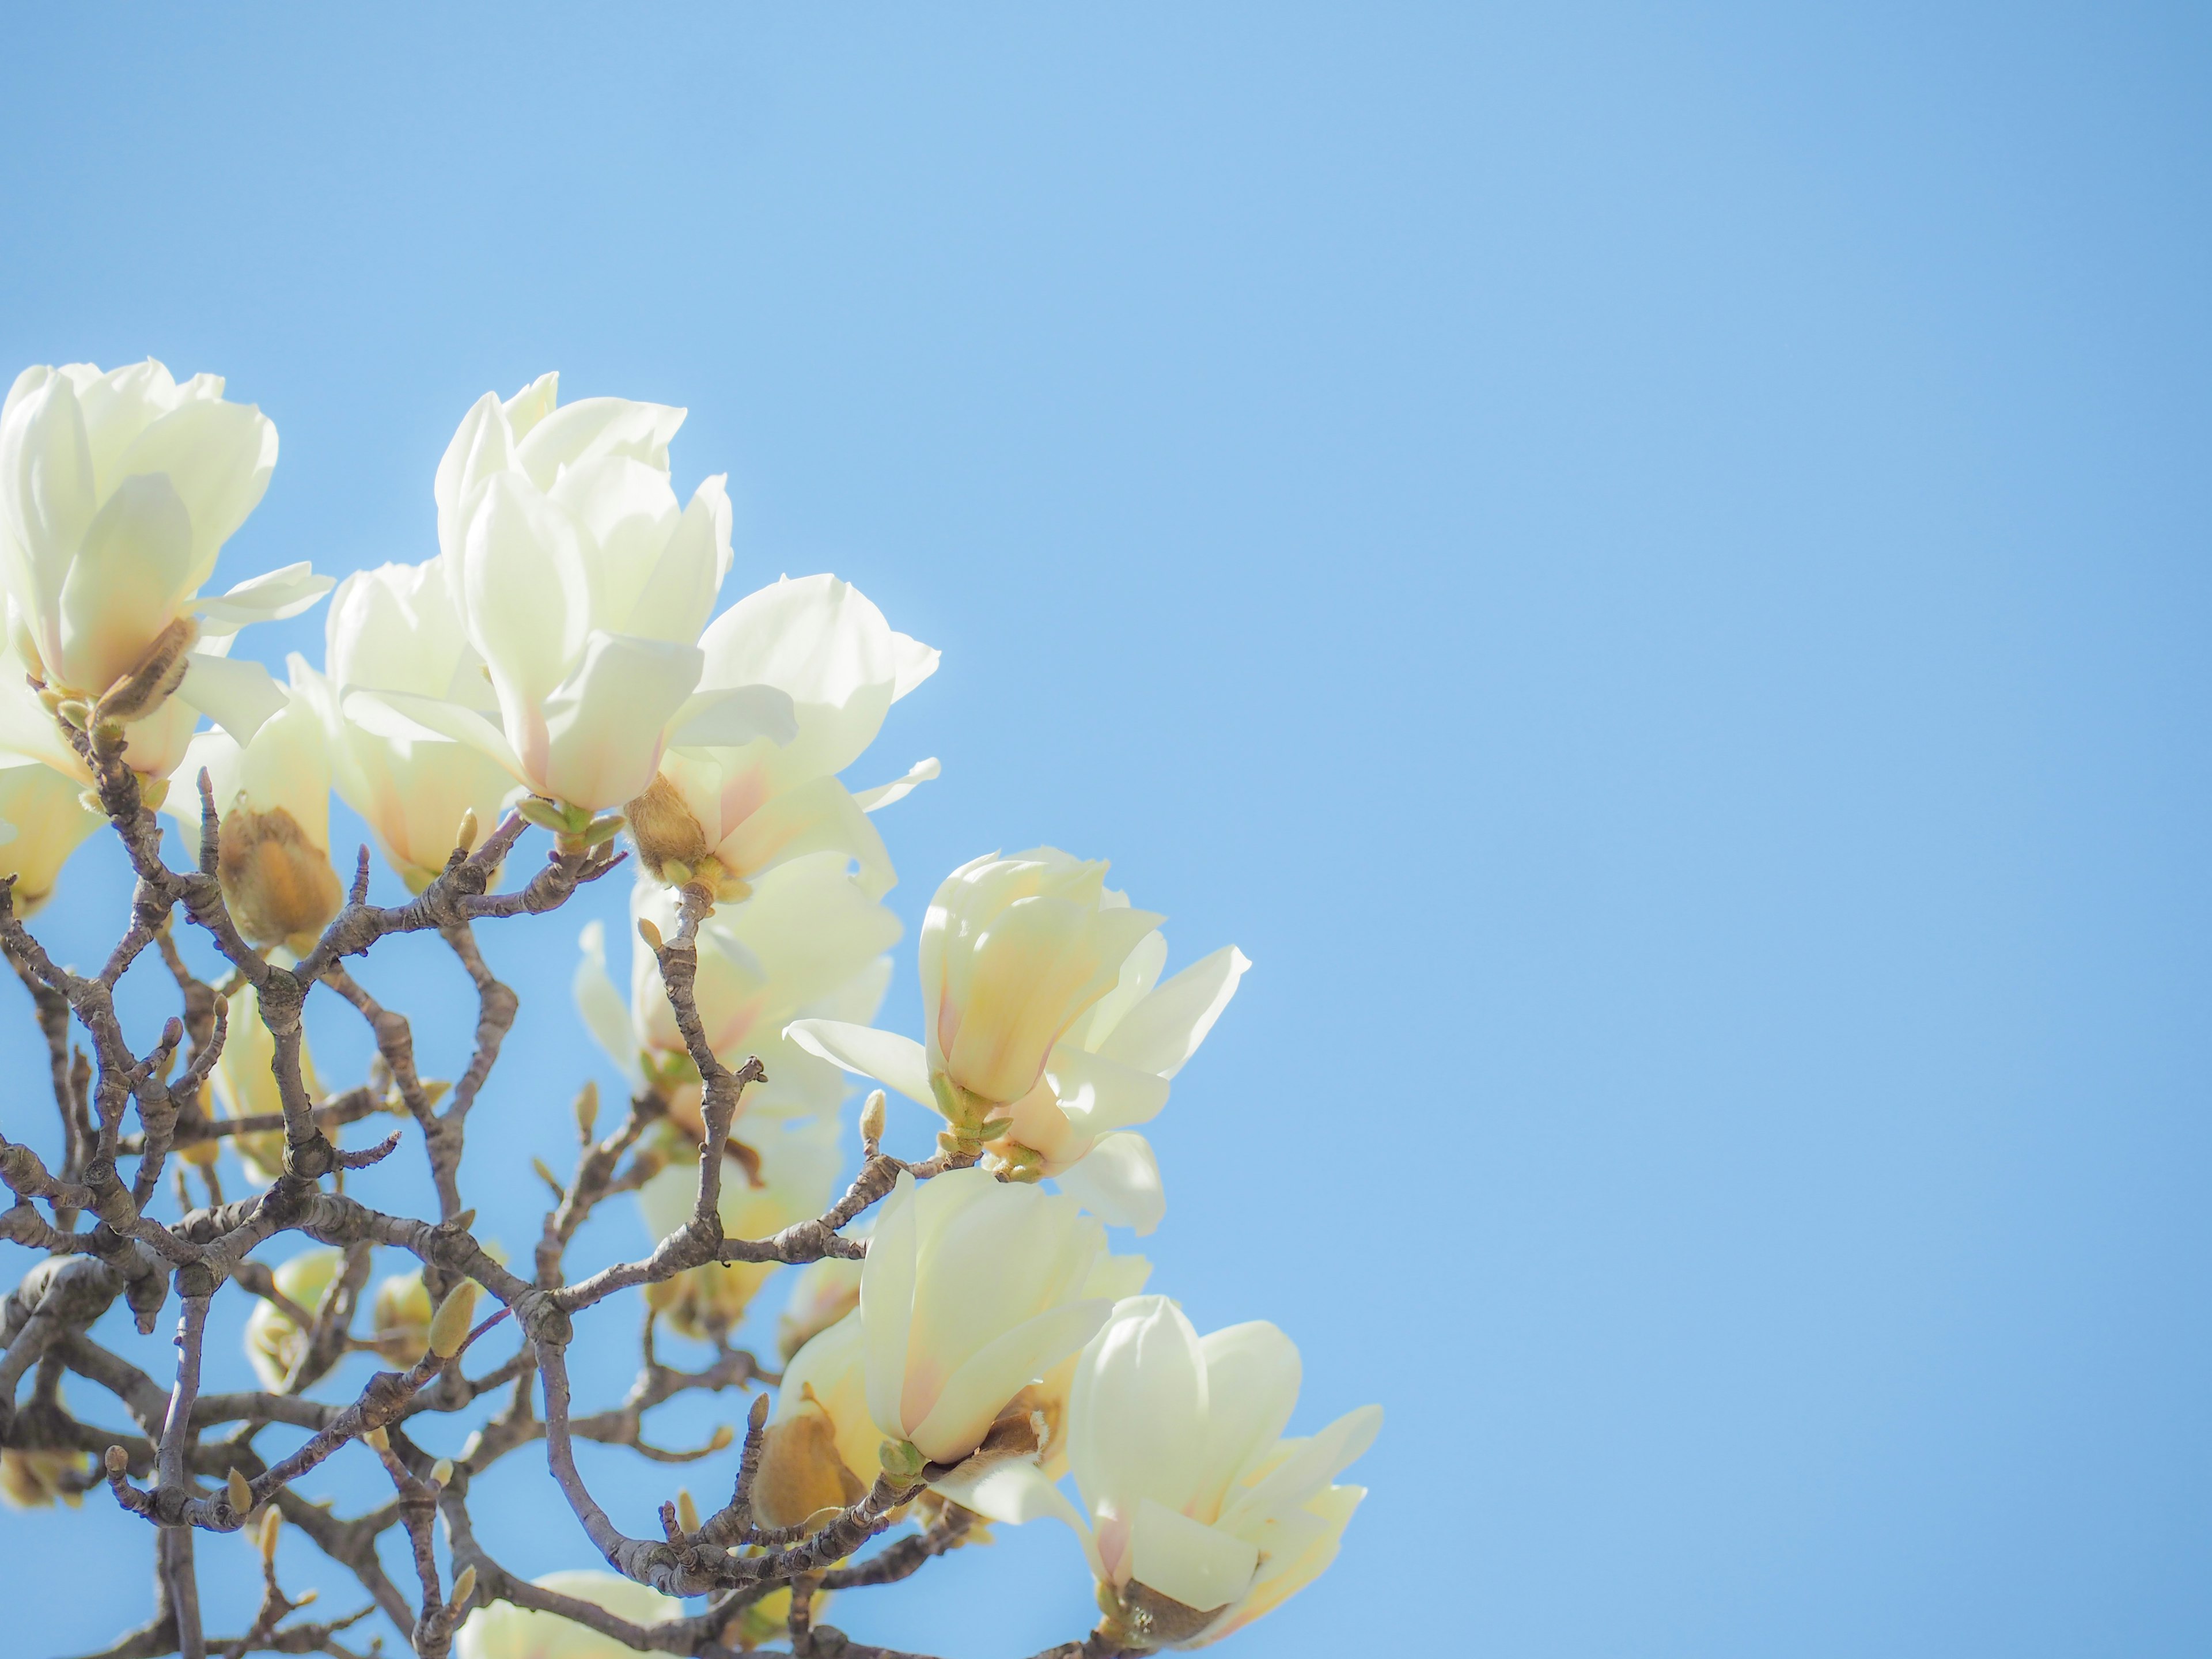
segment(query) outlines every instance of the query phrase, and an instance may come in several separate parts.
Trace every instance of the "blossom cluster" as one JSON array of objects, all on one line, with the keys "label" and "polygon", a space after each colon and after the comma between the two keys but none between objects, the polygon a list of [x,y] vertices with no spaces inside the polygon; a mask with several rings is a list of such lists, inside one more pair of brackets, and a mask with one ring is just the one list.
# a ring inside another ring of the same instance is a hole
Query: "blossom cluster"
[{"label": "blossom cluster", "polygon": [[[833,1212],[846,1171],[840,1132],[855,1121],[873,1158],[893,1095],[927,1115],[937,1156],[887,1177],[878,1204],[837,1223],[849,1255],[706,1261],[641,1281],[654,1321],[722,1351],[779,1279],[781,1378],[750,1447],[757,1522],[805,1539],[887,1491],[904,1521],[1066,1524],[1121,1651],[1205,1645],[1268,1613],[1328,1566],[1363,1492],[1339,1480],[1376,1436],[1377,1407],[1291,1437],[1301,1364],[1290,1338],[1266,1322],[1200,1334],[1107,1229],[1150,1235],[1167,1216],[1170,1188],[1146,1133],[1251,965],[1230,945],[1171,971],[1163,918],[1107,884],[1108,865],[1048,847],[974,858],[939,884],[915,940],[921,1040],[878,1024],[903,928],[884,900],[897,879],[877,817],[939,773],[931,758],[851,787],[893,704],[927,682],[940,658],[836,574],[782,577],[716,609],[733,563],[731,502],[721,475],[679,496],[669,459],[684,410],[609,397],[561,403],[554,374],[470,409],[434,470],[435,553],[331,580],[297,563],[216,592],[217,555],[259,502],[278,455],[275,426],[206,374],[181,384],[155,363],[25,370],[0,413],[0,572],[7,621],[0,684],[0,861],[21,916],[48,900],[72,851],[110,819],[87,733],[115,732],[142,798],[197,848],[211,814],[220,894],[240,934],[268,963],[301,963],[349,903],[331,848],[331,796],[362,819],[386,866],[421,895],[511,815],[549,832],[558,856],[633,855],[628,983],[617,983],[602,925],[581,930],[573,998],[641,1119],[626,1182],[646,1229],[668,1249],[690,1236],[708,1204],[722,1239],[769,1241]],[[222,988],[225,1036],[198,1105],[212,1118],[283,1120],[288,1066],[325,1101],[305,1049],[289,1060],[252,975]],[[335,1306],[351,1258],[332,1245],[279,1266],[247,1326],[248,1359],[268,1390],[295,1391],[315,1368],[317,1311]],[[471,1659],[582,1659],[630,1648],[557,1613],[498,1599],[463,1611],[454,1650]],[[375,1352],[401,1369],[434,1363],[441,1307],[421,1267],[364,1291]],[[291,654],[281,678],[232,648],[247,625],[301,614],[328,595],[322,664]],[[644,1625],[682,1613],[682,1602],[621,1574],[569,1572],[540,1586]],[[276,1184],[295,1169],[287,1128],[266,1127],[184,1146],[186,1161],[211,1167],[227,1139],[248,1179]],[[725,1122],[701,1047],[729,1069],[758,1060]],[[8,1491],[40,1495],[36,1464],[12,1452]],[[683,937],[684,983],[672,988],[665,942]]]}]

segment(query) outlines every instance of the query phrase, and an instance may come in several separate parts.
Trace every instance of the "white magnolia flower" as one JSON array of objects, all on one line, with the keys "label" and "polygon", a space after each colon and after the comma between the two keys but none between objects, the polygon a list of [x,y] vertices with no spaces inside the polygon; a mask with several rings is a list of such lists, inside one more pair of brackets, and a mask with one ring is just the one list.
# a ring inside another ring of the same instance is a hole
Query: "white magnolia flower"
[{"label": "white magnolia flower", "polygon": [[[223,544],[261,500],[277,456],[276,430],[256,407],[224,401],[221,378],[202,374],[179,386],[161,363],[150,361],[105,373],[90,364],[31,367],[16,378],[0,411],[0,582],[9,598],[9,629],[26,665],[58,695],[90,703],[112,692],[107,712],[122,721],[142,720],[161,707],[171,692],[245,738],[273,707],[272,693],[259,666],[192,646],[198,639],[301,611],[331,586],[301,562],[240,584],[217,599],[199,596]],[[136,756],[133,767],[149,776],[161,775]]]},{"label": "white magnolia flower", "polygon": [[923,925],[919,950],[926,1042],[820,1018],[793,1022],[786,1034],[805,1048],[931,1106],[1011,1164],[1053,1176],[1106,1220],[1149,1233],[1164,1213],[1164,1200],[1150,1144],[1132,1130],[1163,1109],[1173,1078],[1209,1032],[1250,963],[1233,945],[1217,951],[1162,983],[1166,948],[1156,914],[1134,909],[1102,883],[1107,866],[1044,847],[1006,859],[994,854],[961,867],[939,889]]},{"label": "white magnolia flower", "polygon": [[[586,1626],[555,1614],[524,1608],[507,1601],[476,1607],[456,1634],[453,1649],[456,1659],[635,1659],[634,1650]],[[591,1604],[633,1624],[648,1627],[684,1616],[684,1603],[625,1577],[599,1570],[551,1572],[532,1581],[537,1587]]]},{"label": "white magnolia flower", "polygon": [[1280,1438],[1297,1402],[1301,1366],[1295,1345],[1264,1321],[1227,1328],[1200,1339],[1174,1302],[1143,1295],[1122,1302],[1079,1358],[1069,1404],[1069,1458],[1082,1503],[1079,1511],[1033,1463],[1002,1462],[959,1493],[959,1501],[1010,1524],[1049,1515],[1066,1522],[1082,1541],[1109,1616],[1137,1645],[1200,1647],[1250,1623],[1316,1577],[1330,1562],[1364,1489],[1331,1484],[1372,1442],[1382,1419],[1380,1407],[1358,1407],[1308,1439]]},{"label": "white magnolia flower", "polygon": [[878,608],[848,584],[826,574],[780,581],[745,597],[714,620],[700,642],[706,659],[702,690],[767,686],[787,695],[794,708],[795,733],[783,744],[764,736],[739,747],[679,746],[667,751],[650,787],[625,810],[642,860],[654,875],[678,883],[704,878],[726,899],[742,899],[762,872],[793,856],[833,848],[858,860],[863,887],[878,897],[894,884],[891,861],[866,815],[938,774],[934,759],[920,762],[900,780],[854,795],[836,775],[857,759],[878,733],[890,706],[936,671],[939,653],[890,629]]},{"label": "white magnolia flower", "polygon": [[[305,952],[339,908],[343,894],[329,856],[329,803],[331,779],[326,738],[326,696],[323,682],[296,653],[289,659],[291,678],[279,706],[242,744],[227,731],[213,730],[197,734],[186,749],[181,769],[189,780],[206,770],[221,823],[218,873],[225,899],[240,929],[251,942]],[[177,820],[189,847],[198,847],[202,830],[200,798],[196,787],[171,789],[162,808]]]},{"label": "white magnolia flower", "polygon": [[[718,1208],[727,1238],[757,1239],[822,1213],[834,1196],[842,1159],[835,1120],[814,1118],[766,1125],[744,1143],[757,1168],[727,1163],[723,1171]],[[647,1302],[684,1335],[717,1339],[738,1324],[763,1284],[778,1268],[775,1263],[737,1263],[700,1267],[647,1287]],[[657,1242],[690,1221],[696,1203],[698,1177],[696,1162],[676,1162],[664,1169],[639,1189],[639,1206],[647,1226]]]},{"label": "white magnolia flower", "polygon": [[[701,925],[695,997],[709,1044],[719,1058],[733,1066],[757,1054],[767,1067],[768,1081],[748,1086],[741,1106],[747,1119],[836,1112],[848,1090],[840,1069],[782,1036],[786,1024],[804,1014],[872,1019],[889,980],[889,951],[903,931],[896,917],[852,875],[842,852],[823,852],[796,858],[765,875],[750,900],[718,909]],[[647,1070],[669,1099],[672,1117],[696,1135],[701,1133],[698,1086],[653,954],[632,933],[631,993],[626,1000],[607,975],[603,928],[592,922],[582,932],[583,956],[574,982],[576,1000],[588,1026],[636,1089],[646,1086]],[[632,917],[649,919],[667,939],[677,933],[678,898],[671,890],[641,880],[632,893]]]},{"label": "white magnolia flower", "polygon": [[480,659],[467,641],[441,562],[386,565],[350,575],[337,587],[327,615],[325,672],[331,689],[324,698],[334,783],[340,798],[367,821],[383,854],[416,893],[442,870],[468,813],[488,833],[518,786],[505,767],[477,746],[431,730],[374,694],[388,692],[448,702],[497,717],[496,704]]},{"label": "white magnolia flower", "polygon": [[670,483],[667,447],[685,411],[608,397],[556,407],[556,378],[549,374],[506,403],[488,393],[465,416],[437,471],[441,557],[467,639],[489,677],[497,718],[478,712],[475,698],[384,691],[383,699],[429,729],[479,747],[536,794],[580,812],[620,806],[645,789],[669,743],[730,745],[789,738],[795,731],[789,696],[767,687],[698,690],[706,659],[696,643],[731,559],[729,503],[720,475],[701,484],[688,506],[679,506]]},{"label": "white magnolia flower", "polygon": [[880,1435],[910,1444],[930,1463],[958,1464],[977,1451],[995,1421],[1017,1395],[1083,1345],[1107,1318],[1112,1302],[1085,1292],[1104,1245],[1102,1228],[1071,1200],[970,1168],[951,1171],[919,1184],[905,1171],[880,1212],[865,1263],[859,1310],[867,1409]]},{"label": "white magnolia flower", "polygon": [[[279,1389],[307,1350],[308,1333],[273,1302],[258,1298],[246,1324],[244,1341],[248,1359],[266,1389]],[[276,1267],[272,1275],[276,1290],[303,1311],[312,1316],[337,1276],[343,1253],[337,1248],[319,1248],[304,1251]]]},{"label": "white magnolia flower", "polygon": [[50,897],[63,865],[77,847],[106,822],[104,817],[83,805],[83,785],[35,759],[0,752],[0,874],[15,877],[14,904],[19,916],[32,914]]}]

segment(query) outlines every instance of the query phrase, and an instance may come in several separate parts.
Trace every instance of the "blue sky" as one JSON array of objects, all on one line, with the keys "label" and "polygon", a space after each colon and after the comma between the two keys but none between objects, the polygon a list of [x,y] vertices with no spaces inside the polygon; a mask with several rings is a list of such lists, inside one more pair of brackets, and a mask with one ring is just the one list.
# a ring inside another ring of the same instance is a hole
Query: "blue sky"
[{"label": "blue sky", "polygon": [[[726,469],[739,509],[734,594],[784,571],[837,570],[945,657],[862,769],[940,755],[945,774],[885,820],[909,928],[939,875],[979,851],[1048,842],[1106,858],[1185,960],[1234,940],[1257,964],[1158,1128],[1172,1207],[1146,1252],[1200,1327],[1272,1317],[1304,1348],[1304,1429],[1374,1399],[1390,1421],[1358,1474],[1374,1491],[1331,1577],[1236,1643],[1255,1656],[1392,1649],[1544,1656],[2201,1654],[2212,1641],[2212,1430],[2207,1430],[2207,859],[2208,27],[2185,7],[854,7],[386,8],[350,27],[287,9],[55,10],[9,19],[0,58],[0,363],[138,358],[224,374],[283,433],[275,484],[225,558],[234,576],[304,557],[332,572],[434,550],[430,470],[467,404],[557,367],[566,389],[684,404],[678,487]],[[1072,1544],[1042,1523],[832,1617],[854,1634],[963,1659],[1011,1659],[1083,1629],[1090,1601]],[[525,1031],[476,1124],[559,1158],[574,1085],[599,1064],[565,1012],[574,931],[612,895],[486,944],[525,998]],[[65,1584],[140,1527],[96,1495],[70,1524],[0,1514],[12,1583]],[[584,1540],[516,1458],[478,1507],[517,1569],[590,1565]],[[112,1595],[13,1600],[22,1651],[96,1649],[151,1601],[137,1567]],[[42,928],[82,961],[118,930],[125,891],[103,848]],[[24,1018],[0,1024],[9,1134],[50,1133]],[[428,951],[408,1008],[453,1070],[466,1029]],[[591,1472],[634,1533],[666,1485],[605,1461]],[[509,1181],[483,1206],[511,1245],[535,1231],[532,1196]],[[328,1071],[352,1076],[364,1045],[327,1011],[313,1029]],[[629,1250],[643,1234],[611,1213],[583,1248]],[[915,1028],[906,955],[884,1022]],[[255,642],[319,650],[319,616]],[[585,1379],[613,1397],[626,1332]]]}]

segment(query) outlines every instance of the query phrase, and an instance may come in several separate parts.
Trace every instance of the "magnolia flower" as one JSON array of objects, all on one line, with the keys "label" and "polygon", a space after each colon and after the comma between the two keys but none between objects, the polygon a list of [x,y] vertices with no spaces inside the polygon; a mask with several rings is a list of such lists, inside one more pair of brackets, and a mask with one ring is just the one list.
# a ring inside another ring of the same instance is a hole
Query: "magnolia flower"
[{"label": "magnolia flower", "polygon": [[9,629],[26,665],[58,698],[98,705],[102,716],[127,723],[151,716],[173,693],[245,738],[273,707],[265,672],[193,646],[203,638],[301,611],[331,586],[301,562],[240,584],[219,598],[200,598],[221,548],[261,500],[277,456],[276,430],[256,407],[225,402],[222,378],[201,374],[180,386],[158,362],[104,372],[91,364],[32,367],[18,376],[0,410],[0,582],[10,599]]},{"label": "magnolia flower", "polygon": [[748,596],[716,618],[700,641],[705,658],[702,690],[768,686],[790,697],[796,732],[781,744],[765,736],[738,747],[679,746],[667,751],[652,783],[624,809],[642,860],[652,874],[678,884],[703,879],[725,900],[742,900],[763,872],[799,854],[832,848],[857,859],[864,890],[878,897],[894,884],[890,860],[866,814],[900,798],[939,771],[934,759],[920,762],[902,780],[853,795],[836,776],[872,742],[890,705],[936,671],[939,653],[890,629],[878,608],[848,584],[827,574],[780,580]]},{"label": "magnolia flower", "polygon": [[[244,1338],[247,1358],[266,1389],[278,1390],[307,1351],[308,1334],[288,1314],[270,1300],[258,1300],[247,1320]],[[276,1290],[305,1311],[313,1315],[336,1277],[343,1255],[335,1247],[307,1250],[274,1268],[273,1278]]]},{"label": "magnolia flower", "polygon": [[1379,1406],[1348,1413],[1310,1439],[1280,1439],[1296,1403],[1301,1370],[1297,1348],[1273,1325],[1256,1321],[1200,1337],[1173,1301],[1151,1295],[1124,1300],[1079,1358],[1069,1404],[1069,1457],[1083,1505],[1079,1511],[1034,1464],[1008,1462],[991,1470],[958,1499],[993,1519],[1017,1523],[1047,1514],[1066,1522],[1084,1545],[1109,1620],[1131,1646],[1199,1647],[1234,1632],[1278,1605],[1328,1567],[1364,1489],[1331,1484],[1371,1443],[1382,1422]]},{"label": "magnolia flower", "polygon": [[[831,850],[796,858],[765,875],[751,899],[714,912],[699,928],[695,998],[709,1046],[732,1066],[751,1054],[763,1059],[769,1080],[747,1087],[741,1105],[748,1120],[835,1112],[848,1086],[839,1069],[782,1037],[786,1023],[805,1013],[872,1018],[889,979],[888,951],[902,932],[898,920],[851,875],[847,854]],[[699,1079],[676,1024],[653,952],[633,942],[631,994],[626,1003],[606,973],[604,930],[596,921],[585,927],[574,994],[586,1024],[635,1090],[652,1081],[668,1100],[672,1118],[696,1137],[702,1134]],[[678,898],[668,889],[642,881],[632,890],[632,918],[650,921],[666,939],[678,933]]]},{"label": "magnolia flower", "polygon": [[337,587],[326,616],[325,668],[329,687],[321,692],[334,783],[340,798],[367,821],[380,850],[413,891],[419,892],[443,869],[465,816],[489,830],[517,787],[506,769],[478,747],[430,730],[376,694],[388,692],[450,702],[496,716],[496,705],[477,655],[467,641],[441,562],[387,564],[349,576]]},{"label": "magnolia flower", "polygon": [[82,1507],[82,1487],[70,1483],[82,1480],[90,1467],[89,1454],[71,1450],[21,1450],[9,1449],[0,1451],[0,1501],[15,1509],[52,1507],[58,1501],[71,1508]]},{"label": "magnolia flower", "polygon": [[[275,1041],[261,1018],[256,989],[248,981],[228,999],[225,1043],[216,1059],[210,1081],[215,1097],[225,1117],[281,1116],[283,1104],[274,1071]],[[271,1183],[282,1176],[285,1140],[282,1127],[229,1137],[250,1177]],[[310,1100],[322,1094],[303,1034],[300,1056],[303,1085]]]},{"label": "magnolia flower", "polygon": [[428,1350],[428,1328],[435,1310],[420,1268],[411,1272],[386,1276],[377,1285],[373,1302],[374,1339],[380,1355],[392,1365],[404,1368],[415,1364]]},{"label": "magnolia flower", "polygon": [[[803,1119],[772,1126],[747,1148],[757,1164],[757,1170],[725,1168],[718,1206],[726,1237],[762,1238],[823,1212],[833,1198],[841,1162],[834,1120]],[[754,1296],[778,1264],[736,1263],[696,1267],[647,1287],[647,1303],[683,1335],[717,1340],[741,1321]],[[696,1164],[672,1164],[639,1188],[639,1206],[647,1227],[656,1240],[670,1236],[691,1218],[698,1190]]]},{"label": "magnolia flower", "polygon": [[1084,1344],[1105,1320],[1113,1304],[1085,1292],[1104,1244],[1102,1228],[1071,1200],[970,1168],[951,1171],[920,1184],[903,1170],[879,1214],[864,1267],[860,1308],[866,1405],[877,1431],[894,1443],[908,1443],[923,1462],[957,1465],[976,1452],[1001,1413],[1020,1391]]},{"label": "magnolia flower", "polygon": [[18,915],[32,913],[51,896],[61,867],[71,853],[106,821],[83,804],[82,784],[33,759],[0,753],[0,873],[15,878],[14,902]]},{"label": "magnolia flower", "polygon": [[731,560],[729,505],[720,475],[702,483],[687,507],[679,506],[670,483],[667,447],[685,411],[607,397],[556,408],[556,378],[549,374],[505,403],[489,393],[465,416],[437,471],[441,557],[466,639],[488,674],[497,718],[478,712],[474,697],[383,691],[382,699],[430,730],[477,746],[532,792],[577,816],[621,805],[645,791],[668,743],[742,745],[761,737],[786,741],[795,731],[789,696],[767,687],[698,689],[706,660],[696,642]]},{"label": "magnolia flower", "polygon": [[[508,1602],[495,1602],[476,1608],[456,1634],[453,1650],[457,1659],[633,1659],[634,1650],[585,1626],[555,1614],[525,1608]],[[537,1587],[592,1604],[629,1622],[648,1627],[684,1616],[684,1603],[627,1578],[599,1570],[551,1572],[532,1581]]]},{"label": "magnolia flower", "polygon": [[[218,873],[224,897],[241,933],[256,945],[283,945],[302,955],[339,908],[343,895],[328,852],[331,770],[325,736],[326,699],[322,682],[296,653],[288,659],[292,680],[281,705],[243,745],[228,732],[214,729],[194,737],[182,763],[189,776],[205,769],[221,819]],[[179,790],[164,799],[163,809],[178,820],[190,846],[198,844],[202,812],[197,792]]]},{"label": "magnolia flower", "polygon": [[801,1047],[939,1110],[958,1134],[991,1148],[998,1163],[1029,1175],[1050,1175],[1107,1221],[1151,1232],[1165,1205],[1150,1145],[1129,1127],[1148,1121],[1165,1105],[1170,1080],[1206,1037],[1250,963],[1234,946],[1223,948],[1160,984],[1166,949],[1156,914],[1134,909],[1102,882],[1107,867],[1044,847],[1010,858],[988,855],[957,870],[939,890],[923,925],[919,950],[926,1042],[822,1018],[794,1021],[785,1034]]}]

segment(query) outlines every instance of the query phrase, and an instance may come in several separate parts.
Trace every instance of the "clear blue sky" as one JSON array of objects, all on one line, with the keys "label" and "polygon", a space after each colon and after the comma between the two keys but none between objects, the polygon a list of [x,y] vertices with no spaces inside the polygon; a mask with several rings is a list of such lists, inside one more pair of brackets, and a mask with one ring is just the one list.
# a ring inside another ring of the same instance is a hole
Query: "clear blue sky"
[{"label": "clear blue sky", "polygon": [[[2185,7],[1267,6],[383,9],[349,28],[289,9],[20,10],[0,30],[0,363],[143,356],[226,374],[283,432],[274,487],[226,559],[235,575],[305,556],[331,572],[433,551],[430,470],[467,403],[557,366],[565,387],[688,404],[678,483],[727,468],[740,508],[736,592],[781,572],[836,568],[945,655],[939,677],[894,714],[874,771],[937,753],[946,774],[885,819],[909,926],[941,873],[978,851],[1047,841],[1106,857],[1185,959],[1233,939],[1258,965],[1158,1128],[1173,1205],[1149,1252],[1200,1327],[1269,1316],[1305,1349],[1304,1428],[1370,1399],[1391,1418],[1359,1475],[1375,1490],[1331,1578],[1236,1643],[1254,1658],[1407,1650],[1571,1659],[2202,1654],[2212,1649],[2206,993],[2212,29]],[[1042,1522],[838,1623],[957,1659],[1010,1659],[1084,1628],[1089,1598],[1068,1540]],[[574,927],[617,895],[493,945],[530,1022],[475,1129],[560,1153],[574,1083],[596,1064],[564,1002]],[[98,1647],[149,1601],[140,1577],[90,1611],[55,1591],[138,1527],[97,1495],[70,1526],[0,1515],[12,1652]],[[570,1521],[517,1466],[483,1489],[488,1534],[523,1571],[590,1564]],[[51,1133],[21,1018],[0,1022],[8,1133]],[[76,890],[106,908],[46,925],[82,961],[120,926],[121,884],[88,854]],[[404,1000],[450,1074],[464,1029],[430,979]],[[641,1532],[662,1485],[598,1464],[621,1520]],[[510,1245],[530,1236],[534,1199],[513,1181],[483,1207]],[[364,1050],[325,1013],[317,1039],[342,1077]],[[609,1254],[642,1240],[625,1214],[586,1237]],[[320,638],[319,617],[260,639],[264,654]],[[906,958],[886,1021],[917,1022]]]}]

